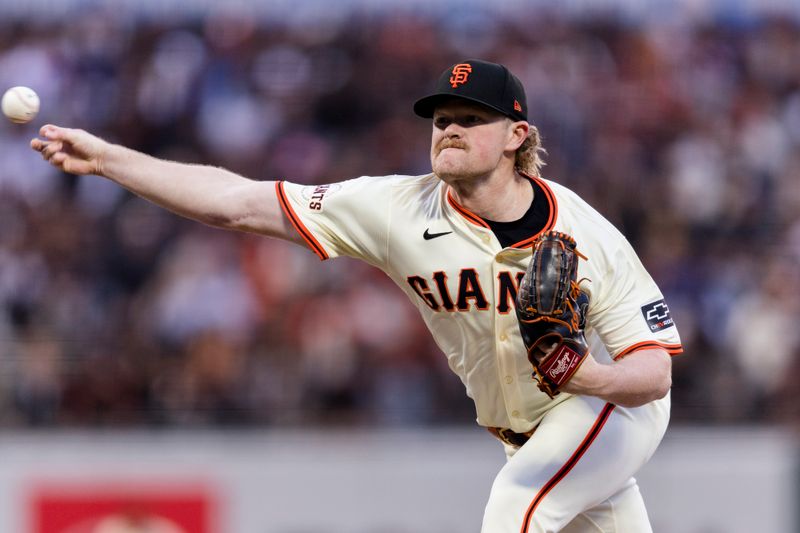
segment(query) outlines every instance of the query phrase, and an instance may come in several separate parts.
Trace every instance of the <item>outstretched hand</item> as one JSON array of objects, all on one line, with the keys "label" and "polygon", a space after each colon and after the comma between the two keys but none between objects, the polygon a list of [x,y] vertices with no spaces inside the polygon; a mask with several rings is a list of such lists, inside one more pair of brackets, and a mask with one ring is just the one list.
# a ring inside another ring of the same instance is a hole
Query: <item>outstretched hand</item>
[{"label": "outstretched hand", "polygon": [[41,153],[42,157],[51,164],[65,172],[81,175],[89,174],[102,175],[104,154],[109,145],[107,142],[83,130],[64,128],[48,124],[41,128],[39,134],[43,139],[36,138],[32,139],[30,144],[31,148]]}]

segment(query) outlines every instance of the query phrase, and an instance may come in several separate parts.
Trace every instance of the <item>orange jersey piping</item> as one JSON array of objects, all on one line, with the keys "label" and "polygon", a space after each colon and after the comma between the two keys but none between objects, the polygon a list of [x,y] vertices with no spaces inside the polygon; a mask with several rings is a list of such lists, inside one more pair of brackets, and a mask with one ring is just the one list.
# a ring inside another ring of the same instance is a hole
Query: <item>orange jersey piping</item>
[{"label": "orange jersey piping", "polygon": [[543,229],[536,234],[511,246],[513,248],[524,248],[531,247],[534,243],[544,232],[549,231],[554,227],[557,219],[558,211],[558,206],[555,197],[555,195],[548,185],[540,178],[523,174],[526,178],[536,182],[544,193],[548,203],[549,209],[549,217]]},{"label": "orange jersey piping", "polygon": [[456,201],[452,196],[451,190],[448,187],[447,195],[447,199],[452,207],[469,221],[476,225],[489,229],[490,229],[489,225],[480,217],[462,206],[456,202]]},{"label": "orange jersey piping", "polygon": [[[540,178],[522,174],[526,178],[535,182],[544,193],[549,207],[549,217],[543,229],[536,234],[510,246],[514,248],[524,248],[532,246],[538,237],[543,233],[550,230],[554,227],[558,212],[558,206],[553,192],[547,184]],[[479,216],[459,204],[452,195],[452,191],[448,187],[447,194],[447,199],[449,204],[460,214],[470,222],[476,225],[489,229],[491,229],[489,225]]]},{"label": "orange jersey piping", "polygon": [[283,186],[284,181],[276,181],[276,191],[280,206],[284,214],[289,220],[294,228],[298,232],[309,247],[322,261],[330,258],[322,246],[314,237],[308,228],[304,225],[291,206],[285,193]]},{"label": "orange jersey piping", "polygon": [[657,341],[645,341],[637,343],[626,348],[613,358],[615,361],[636,351],[654,348],[660,348],[665,350],[670,356],[674,356],[683,353],[683,348],[681,344],[670,344]]}]

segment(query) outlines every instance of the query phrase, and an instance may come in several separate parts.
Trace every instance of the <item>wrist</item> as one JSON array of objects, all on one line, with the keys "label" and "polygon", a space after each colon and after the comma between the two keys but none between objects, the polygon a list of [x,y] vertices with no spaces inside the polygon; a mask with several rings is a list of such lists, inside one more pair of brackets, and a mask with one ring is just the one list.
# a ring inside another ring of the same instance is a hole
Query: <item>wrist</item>
[{"label": "wrist", "polygon": [[602,397],[612,391],[614,379],[614,369],[609,365],[598,364],[589,352],[581,365],[569,381],[562,387],[564,391],[574,394],[588,395]]},{"label": "wrist", "polygon": [[587,358],[588,370],[582,377],[582,386],[585,391],[583,394],[604,398],[603,397],[613,392],[613,386],[615,374],[613,366],[605,365],[597,363],[593,358]]},{"label": "wrist", "polygon": [[118,169],[125,167],[126,152],[128,149],[122,146],[113,144],[100,140],[96,151],[95,160],[97,175],[116,181],[119,174]]}]

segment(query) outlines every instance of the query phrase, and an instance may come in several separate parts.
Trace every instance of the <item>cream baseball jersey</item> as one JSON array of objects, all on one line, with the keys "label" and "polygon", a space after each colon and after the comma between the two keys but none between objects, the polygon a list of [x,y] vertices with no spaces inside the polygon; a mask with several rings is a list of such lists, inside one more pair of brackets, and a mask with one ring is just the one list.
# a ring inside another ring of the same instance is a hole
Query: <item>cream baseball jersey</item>
[{"label": "cream baseball jersey", "polygon": [[[533,429],[547,411],[570,396],[562,393],[552,400],[535,386],[514,311],[516,293],[538,234],[504,248],[485,221],[456,202],[447,185],[432,174],[423,176],[363,177],[329,185],[305,186],[279,181],[276,186],[282,209],[311,249],[322,259],[344,255],[361,259],[383,270],[415,304],[439,346],[475,404],[479,425],[506,428],[520,433]],[[679,336],[662,294],[621,232],[569,189],[542,178],[531,178],[546,197],[550,215],[542,231],[557,230],[572,235],[585,259],[580,261],[578,273],[582,288],[590,297],[586,335],[596,360],[622,357],[638,349],[660,346],[672,355],[682,352]]]}]

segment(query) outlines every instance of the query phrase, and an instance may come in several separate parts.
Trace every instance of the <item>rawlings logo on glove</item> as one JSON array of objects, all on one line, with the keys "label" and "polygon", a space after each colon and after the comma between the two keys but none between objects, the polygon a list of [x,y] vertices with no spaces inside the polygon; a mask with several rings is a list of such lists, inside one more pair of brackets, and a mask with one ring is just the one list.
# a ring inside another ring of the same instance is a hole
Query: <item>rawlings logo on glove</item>
[{"label": "rawlings logo on glove", "polygon": [[577,277],[578,260],[586,258],[577,251],[574,239],[568,235],[560,232],[550,231],[539,238],[534,245],[531,261],[521,282],[517,296],[516,311],[524,344],[528,351],[528,358],[534,368],[533,377],[537,380],[539,388],[552,398],[559,393],[559,388],[573,376],[589,352],[584,334],[585,318],[589,302],[588,296],[580,289]]}]

